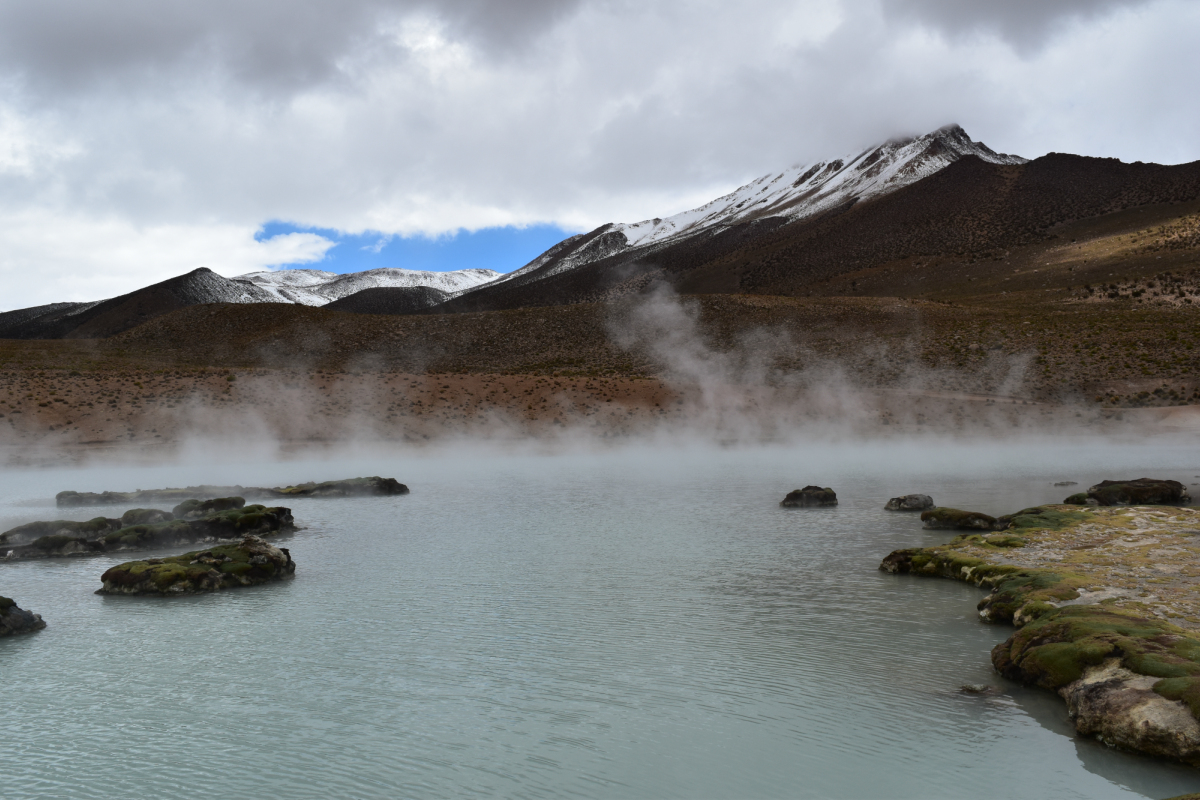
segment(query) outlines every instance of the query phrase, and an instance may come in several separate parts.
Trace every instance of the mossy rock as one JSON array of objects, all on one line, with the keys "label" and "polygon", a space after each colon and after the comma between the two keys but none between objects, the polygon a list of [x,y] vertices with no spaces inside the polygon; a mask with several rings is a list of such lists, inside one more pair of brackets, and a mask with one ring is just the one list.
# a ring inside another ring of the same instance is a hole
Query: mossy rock
[{"label": "mossy rock", "polygon": [[242,509],[245,505],[245,498],[238,496],[206,499],[189,499],[178,505],[172,511],[173,516],[180,519],[196,519],[210,515],[214,513],[227,511],[233,509]]},{"label": "mossy rock", "polygon": [[32,522],[9,530],[0,535],[0,545],[14,546],[27,544],[48,536],[62,536],[87,540],[95,539],[122,526],[122,520],[98,517],[85,521],[56,520]]},{"label": "mossy rock", "polygon": [[[1110,657],[1120,659],[1122,666],[1137,674],[1166,679],[1200,678],[1200,640],[1178,627],[1158,619],[1140,616],[1130,611],[1099,605],[1066,606],[1043,615],[1020,629],[1009,640],[993,648],[993,664],[1000,673],[1012,679],[1050,689],[1058,689],[1080,679],[1088,667],[1098,666]],[[1190,682],[1156,683],[1165,697],[1169,692],[1191,697],[1195,686]]]},{"label": "mossy rock", "polygon": [[1179,481],[1145,478],[1133,480],[1113,481],[1106,480],[1089,488],[1087,495],[1100,505],[1107,506],[1134,505],[1178,505],[1187,504],[1190,500],[1187,488]]},{"label": "mossy rock", "polygon": [[831,488],[811,485],[789,492],[780,504],[783,507],[830,507],[839,505],[836,494]]},{"label": "mossy rock", "polygon": [[274,547],[257,536],[248,535],[240,543],[221,546],[172,557],[129,562],[112,567],[101,576],[102,587],[96,594],[111,594],[175,596],[215,591],[240,586],[249,586],[293,577],[296,567],[287,549]]},{"label": "mossy rock", "polygon": [[1087,512],[1068,510],[1051,505],[1027,508],[1009,515],[1004,515],[997,519],[995,526],[999,529],[1061,530],[1074,524],[1087,520],[1089,516]]},{"label": "mossy rock", "polygon": [[1067,497],[1062,503],[1066,505],[1087,506],[1093,506],[1100,504],[1091,498],[1086,492],[1080,492]]},{"label": "mossy rock", "polygon": [[935,529],[970,530],[993,530],[996,524],[996,518],[978,512],[968,511],[946,507],[937,507],[922,512],[920,517],[926,528]]},{"label": "mossy rock", "polygon": [[175,517],[174,513],[156,509],[137,508],[126,511],[121,518],[121,522],[123,526],[127,526],[143,524],[152,524],[172,521]]}]

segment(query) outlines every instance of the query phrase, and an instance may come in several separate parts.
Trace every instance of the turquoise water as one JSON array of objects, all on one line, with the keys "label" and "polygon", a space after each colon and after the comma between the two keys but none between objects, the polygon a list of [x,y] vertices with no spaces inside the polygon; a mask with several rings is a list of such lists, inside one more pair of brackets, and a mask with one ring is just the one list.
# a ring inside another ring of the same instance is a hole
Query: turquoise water
[{"label": "turquoise water", "polygon": [[[0,564],[0,593],[45,616],[48,629],[0,641],[2,798],[253,798],[538,797],[1087,798],[1164,797],[1200,789],[1200,771],[1126,754],[1075,737],[1058,698],[1007,683],[991,672],[988,651],[1012,631],[975,620],[980,589],[952,582],[878,573],[879,559],[895,548],[945,541],[911,516],[881,511],[888,496],[920,490],[939,502],[998,514],[1067,495],[1052,480],[1090,481],[1141,472],[1193,479],[1186,453],[1127,449],[1049,450],[897,446],[744,450],[660,449],[554,456],[466,450],[439,454],[370,454],[326,460],[10,472],[0,474],[0,530],[34,518],[88,518],[113,509],[53,509],[56,491],[146,488],[202,481],[258,484],[382,473],[410,484],[412,495],[396,498],[292,502],[300,530],[286,541],[299,568],[292,582],[182,599],[94,596],[110,558]],[[787,491],[811,482],[834,487],[842,501],[837,509],[785,510],[776,505]],[[963,683],[989,683],[1002,689],[992,698],[961,694]]]}]

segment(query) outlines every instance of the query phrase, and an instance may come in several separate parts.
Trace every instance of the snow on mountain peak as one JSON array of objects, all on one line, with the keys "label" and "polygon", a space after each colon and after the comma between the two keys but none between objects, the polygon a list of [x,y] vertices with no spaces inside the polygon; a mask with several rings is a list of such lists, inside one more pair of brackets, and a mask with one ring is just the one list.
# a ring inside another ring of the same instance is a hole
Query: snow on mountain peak
[{"label": "snow on mountain peak", "polygon": [[313,269],[291,269],[255,272],[239,276],[232,280],[253,285],[271,294],[275,301],[316,306],[321,306],[368,288],[425,286],[455,295],[499,277],[500,273],[485,269],[467,269],[450,272],[418,271],[396,268],[379,268],[360,272],[340,274]]}]

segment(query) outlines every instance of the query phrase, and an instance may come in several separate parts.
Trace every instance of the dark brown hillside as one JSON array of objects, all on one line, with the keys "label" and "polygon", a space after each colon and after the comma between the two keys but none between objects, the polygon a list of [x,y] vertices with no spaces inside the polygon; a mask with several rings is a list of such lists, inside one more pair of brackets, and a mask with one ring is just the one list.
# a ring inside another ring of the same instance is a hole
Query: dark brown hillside
[{"label": "dark brown hillside", "polygon": [[1063,224],[1099,217],[1135,207],[1168,205],[1200,198],[1200,162],[1172,167],[1052,154],[1020,166],[997,166],[966,157],[931,177],[886,196],[855,206],[839,216],[815,223],[798,223],[781,229],[737,253],[699,268],[700,275],[739,273],[743,290],[771,294],[802,295],[814,292],[814,284],[837,275],[910,259],[982,259],[1000,257],[1008,250],[1049,240]]}]

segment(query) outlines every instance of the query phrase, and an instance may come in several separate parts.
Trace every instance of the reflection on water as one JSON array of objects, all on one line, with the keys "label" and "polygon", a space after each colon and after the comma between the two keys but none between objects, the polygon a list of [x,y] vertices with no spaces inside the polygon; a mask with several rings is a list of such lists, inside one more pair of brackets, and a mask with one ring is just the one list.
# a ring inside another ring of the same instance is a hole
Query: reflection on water
[{"label": "reflection on water", "polygon": [[[294,501],[300,531],[288,543],[299,566],[295,582],[197,597],[160,599],[93,596],[108,559],[0,564],[0,590],[48,619],[46,632],[0,641],[0,670],[6,690],[0,721],[6,752],[0,792],[4,797],[367,797],[492,795],[528,797],[1163,797],[1200,789],[1200,773],[1076,740],[1058,698],[1005,683],[991,671],[987,652],[1011,631],[977,622],[978,589],[953,582],[884,575],[875,568],[891,549],[946,540],[947,534],[923,532],[915,516],[882,512],[887,497],[913,491],[994,514],[1062,497],[1052,479],[1090,480],[1181,463],[1186,456],[1151,451],[989,452],[949,447],[928,451],[889,449],[627,452],[553,457],[471,454],[232,467],[5,474],[0,526],[46,517],[45,499],[61,489],[122,489],[213,480],[261,483],[384,473],[410,484],[412,496],[361,501]],[[843,501],[837,509],[785,510],[776,505],[785,492],[810,482],[833,486]],[[999,694],[972,697],[957,690],[964,682],[996,685]],[[63,515],[84,519],[112,509],[73,509]]]}]

